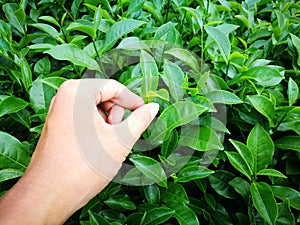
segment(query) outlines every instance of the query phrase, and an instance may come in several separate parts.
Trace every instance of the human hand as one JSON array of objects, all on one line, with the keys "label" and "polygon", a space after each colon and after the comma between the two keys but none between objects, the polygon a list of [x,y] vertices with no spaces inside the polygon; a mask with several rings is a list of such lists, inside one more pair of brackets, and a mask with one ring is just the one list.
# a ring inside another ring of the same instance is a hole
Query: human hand
[{"label": "human hand", "polygon": [[[31,161],[24,175],[19,181],[0,201],[0,224],[24,224],[61,224],[78,209],[83,206],[106,186],[117,173],[122,163],[141,134],[148,126],[158,112],[158,103],[144,104],[142,99],[114,80],[94,79],[83,79],[81,80],[71,80],[64,83],[59,89],[56,96],[52,100],[42,133]],[[134,110],[127,119],[123,120],[125,109]]]}]

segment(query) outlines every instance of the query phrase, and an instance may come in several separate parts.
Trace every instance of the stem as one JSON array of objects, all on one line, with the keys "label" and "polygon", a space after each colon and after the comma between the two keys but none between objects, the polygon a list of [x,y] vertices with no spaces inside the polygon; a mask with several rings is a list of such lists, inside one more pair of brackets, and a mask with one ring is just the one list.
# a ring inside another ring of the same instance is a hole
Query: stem
[{"label": "stem", "polygon": [[93,41],[93,46],[96,53],[98,59],[100,59],[100,56],[96,47],[95,41],[93,39],[92,43]]},{"label": "stem", "polygon": [[168,0],[167,7],[166,17],[166,21],[168,21],[168,17],[170,5],[171,0]]},{"label": "stem", "polygon": [[201,62],[204,62],[204,35],[202,27],[201,30],[201,38],[200,36],[201,40],[200,41],[202,42],[200,43],[201,45]]},{"label": "stem", "polygon": [[294,70],[285,70],[286,73],[294,74],[299,75],[300,73],[300,71]]}]

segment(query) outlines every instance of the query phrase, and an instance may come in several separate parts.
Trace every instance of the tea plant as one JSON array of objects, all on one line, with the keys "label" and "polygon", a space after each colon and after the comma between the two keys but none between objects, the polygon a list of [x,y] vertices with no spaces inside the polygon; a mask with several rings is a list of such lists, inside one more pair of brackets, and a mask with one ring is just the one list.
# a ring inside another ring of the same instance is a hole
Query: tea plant
[{"label": "tea plant", "polygon": [[[151,0],[114,1],[100,0],[39,0],[0,0],[0,124],[0,188],[2,196],[25,171],[42,129],[50,102],[59,87],[65,80],[89,77],[110,77],[124,84],[134,92],[142,96],[146,102],[154,101],[160,104],[160,113],[157,119],[148,129],[134,148],[127,161],[127,172],[116,176],[115,181],[68,220],[65,224],[148,224],[178,224],[183,225],[206,224],[262,224],[291,225],[300,222],[300,195],[299,191],[300,169],[300,116],[299,97],[300,69],[300,1],[282,0],[273,1],[259,0],[232,1],[222,0]],[[150,145],[152,151],[145,151],[141,148]]]}]

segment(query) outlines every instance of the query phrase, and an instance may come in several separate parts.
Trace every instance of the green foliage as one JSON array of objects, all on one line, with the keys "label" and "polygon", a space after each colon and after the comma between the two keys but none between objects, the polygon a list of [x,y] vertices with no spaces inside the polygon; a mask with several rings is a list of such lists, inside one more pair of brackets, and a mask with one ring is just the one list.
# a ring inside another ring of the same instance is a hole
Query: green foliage
[{"label": "green foliage", "polygon": [[120,178],[121,183],[136,185],[131,186],[112,183],[66,222],[66,224],[178,224],[182,225],[205,224],[281,224],[292,225],[300,222],[300,195],[299,191],[300,169],[300,109],[299,105],[300,67],[300,1],[280,0],[276,1],[252,0],[237,1],[217,0],[192,1],[186,0],[134,0],[130,1],[84,0],[67,1],[63,0],[22,1],[2,0],[0,13],[0,194],[5,193],[23,173],[27,166],[42,129],[51,100],[59,87],[65,80],[85,77],[88,70],[94,70],[94,77],[111,77],[121,82],[134,92],[142,96],[146,102],[156,102],[160,104],[160,112],[157,119],[142,136],[153,150],[144,151],[138,142],[126,162],[133,167]]}]

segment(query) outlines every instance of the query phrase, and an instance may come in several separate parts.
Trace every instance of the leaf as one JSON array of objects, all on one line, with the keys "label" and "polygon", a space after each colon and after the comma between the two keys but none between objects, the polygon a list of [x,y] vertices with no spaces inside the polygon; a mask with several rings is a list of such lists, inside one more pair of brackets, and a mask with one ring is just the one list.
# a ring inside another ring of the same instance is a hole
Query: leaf
[{"label": "leaf", "polygon": [[222,56],[226,63],[228,63],[231,49],[231,47],[229,39],[223,32],[216,28],[215,27],[205,26],[205,29],[209,36],[213,39],[215,43],[218,47]]},{"label": "leaf", "polygon": [[289,78],[288,85],[288,89],[287,93],[289,102],[290,107],[291,106],[297,101],[299,93],[299,88],[296,82],[291,78]]},{"label": "leaf", "polygon": [[175,23],[173,23],[169,21],[169,22],[166,23],[160,26],[155,33],[154,38],[154,40],[158,40],[160,39],[167,33],[174,28],[177,24]]},{"label": "leaf", "polygon": [[190,14],[192,15],[192,16],[198,24],[201,30],[202,30],[203,26],[203,22],[202,19],[204,16],[202,12],[200,10],[189,7],[181,7],[185,10]]},{"label": "leaf", "polygon": [[226,198],[233,199],[237,198],[237,195],[234,190],[229,184],[229,182],[235,178],[235,176],[233,173],[223,170],[217,170],[216,172],[208,177],[211,185],[214,190],[220,195]]},{"label": "leaf", "polygon": [[274,197],[272,191],[271,187],[267,184],[263,182],[258,182],[260,183],[252,183],[250,187],[250,190],[254,206],[267,223],[271,225],[274,225],[278,215],[278,208]]},{"label": "leaf", "polygon": [[49,54],[54,58],[58,60],[67,60],[71,62],[76,65],[86,67],[91,70],[101,71],[98,62],[92,58],[84,51],[75,45],[71,44],[64,44],[56,46],[55,46],[51,48],[51,49],[44,52],[45,53]]},{"label": "leaf", "polygon": [[37,62],[34,67],[34,73],[38,75],[43,75],[41,74],[45,75],[49,74],[51,69],[51,63],[48,57],[45,57],[43,58],[38,61]]},{"label": "leaf", "polygon": [[[25,29],[25,25],[26,15],[23,9],[18,6],[17,4],[13,3],[5,3],[7,4],[3,4],[2,8],[4,12],[6,17],[10,24],[16,28],[21,34],[25,34],[26,33]],[[16,16],[17,12],[22,14],[25,19],[24,18],[20,20],[21,19]]]},{"label": "leaf", "polygon": [[189,199],[185,190],[183,186],[179,184],[175,183],[169,183],[168,188],[163,194],[162,196],[162,200],[166,203],[168,202],[172,202],[176,203],[178,202],[185,203],[189,203]]},{"label": "leaf", "polygon": [[174,215],[175,211],[175,210],[165,207],[156,207],[146,212],[146,215],[144,219],[143,223],[140,224],[145,225],[154,225],[161,224],[168,220],[168,219]]},{"label": "leaf", "polygon": [[199,64],[196,58],[193,53],[185,49],[181,48],[172,48],[168,50],[163,53],[171,55],[173,56],[187,64],[190,67],[196,71],[196,72],[199,71]]},{"label": "leaf", "polygon": [[276,147],[282,150],[292,150],[300,152],[300,136],[286,136],[280,139],[275,142]]},{"label": "leaf", "polygon": [[39,19],[45,21],[46,21],[53,24],[53,25],[57,25],[55,26],[60,27],[59,23],[57,21],[54,17],[50,16],[40,16]]},{"label": "leaf", "polygon": [[30,24],[30,26],[32,26],[50,35],[54,38],[56,38],[60,36],[61,34],[52,26],[47,24],[41,23],[37,23],[33,24]]},{"label": "leaf", "polygon": [[130,159],[134,164],[138,170],[142,172],[145,176],[152,179],[159,185],[163,187],[167,187],[167,178],[165,172],[161,166],[160,163],[153,159],[149,157],[145,156],[138,155],[134,155],[130,157]]},{"label": "leaf", "polygon": [[192,126],[194,127],[189,126],[185,126],[181,129],[181,133],[179,137],[179,144],[182,146],[188,146],[196,150],[201,151],[206,151],[214,149],[218,150],[222,150],[224,149],[217,134],[209,127],[207,126]]},{"label": "leaf", "polygon": [[143,186],[143,190],[146,198],[148,202],[148,203],[153,204],[158,204],[160,201],[160,191],[157,185],[153,184],[151,185]]},{"label": "leaf", "polygon": [[235,178],[228,183],[234,188],[236,192],[240,194],[244,199],[248,199],[249,198],[250,190],[250,184],[245,180],[239,177],[237,177]]},{"label": "leaf", "polygon": [[254,128],[251,131],[248,137],[247,141],[247,145],[254,157],[254,168],[255,168],[254,172],[255,174],[259,171],[266,168],[272,161],[272,158],[274,154],[274,144],[272,140],[266,131],[258,124],[256,124]]},{"label": "leaf", "polygon": [[250,174],[252,175],[255,170],[254,165],[254,158],[253,154],[247,146],[240,142],[230,139],[229,140],[233,145],[240,155],[244,161],[251,172]]},{"label": "leaf", "polygon": [[199,225],[199,222],[197,217],[193,210],[190,208],[185,204],[181,202],[168,202],[167,204],[170,208],[175,210],[175,214],[174,217],[176,218],[180,225]]},{"label": "leaf", "polygon": [[119,195],[115,196],[112,196],[110,197],[106,200],[103,202],[111,208],[115,210],[122,211],[131,210],[135,210],[136,208],[135,204],[133,203],[128,195]]},{"label": "leaf", "polygon": [[32,82],[32,74],[31,69],[28,63],[25,59],[22,59],[21,65],[22,81],[26,90],[27,90],[28,93],[29,91],[30,86],[31,88]]},{"label": "leaf", "polygon": [[244,160],[239,153],[233,152],[229,152],[227,151],[225,152],[229,160],[229,161],[232,165],[235,168],[240,172],[246,176],[250,181],[251,179],[252,171],[251,171],[247,165],[247,164]]},{"label": "leaf", "polygon": [[7,97],[6,97],[2,100],[0,100],[0,117],[7,114],[15,113],[25,108],[28,104],[27,102],[19,98],[13,97],[14,96],[9,96]]},{"label": "leaf", "polygon": [[175,128],[179,126],[181,126],[190,122],[201,114],[206,111],[206,108],[197,104],[190,102],[186,101],[186,102],[182,101],[182,102],[175,103],[167,107],[161,114],[154,125],[154,127],[151,133],[151,135],[149,139],[152,143],[161,143],[164,139],[169,137],[171,131]]},{"label": "leaf", "polygon": [[255,66],[247,71],[243,72],[240,77],[239,79],[242,80],[246,79],[255,80],[257,85],[259,85],[265,87],[274,86],[280,83],[284,78],[284,76],[277,70],[273,68],[266,66]]},{"label": "leaf", "polygon": [[239,104],[244,102],[238,97],[234,94],[228,91],[222,90],[214,90],[212,91],[208,91],[210,92],[206,93],[206,97],[213,103],[218,103],[231,105],[232,104]]},{"label": "leaf", "polygon": [[257,175],[261,175],[265,176],[274,177],[287,178],[286,176],[279,171],[274,169],[264,169],[262,170],[258,172],[257,171]]},{"label": "leaf", "polygon": [[17,178],[22,176],[23,175],[23,171],[17,170],[18,169],[14,169],[8,168],[10,169],[4,169],[0,170],[0,183],[1,183],[8,180]]},{"label": "leaf", "polygon": [[102,49],[102,53],[103,53],[110,49],[115,44],[118,39],[127,34],[133,31],[144,24],[145,24],[145,22],[131,19],[126,19],[128,20],[123,20],[119,21],[112,26],[108,31],[106,34],[105,39],[104,48]]},{"label": "leaf", "polygon": [[290,204],[288,200],[284,200],[283,203],[279,204],[278,205],[278,217],[276,221],[276,225],[295,225],[295,218],[290,208]]},{"label": "leaf", "polygon": [[78,31],[80,31],[88,35],[94,40],[96,36],[96,31],[93,26],[89,25],[85,25],[85,24],[78,22],[72,22],[66,29],[67,32]]},{"label": "leaf", "polygon": [[89,215],[90,223],[92,225],[110,225],[110,223],[102,216],[93,212],[90,210],[88,211]]},{"label": "leaf", "polygon": [[184,81],[184,74],[180,67],[173,63],[167,60],[165,60],[164,63],[164,71],[161,75],[161,77],[169,89],[171,95],[175,101],[176,102],[177,102],[182,99],[182,98],[184,94],[183,90],[182,85]]},{"label": "leaf", "polygon": [[298,59],[297,61],[299,67],[300,65],[300,38],[295,35],[291,33],[290,32],[292,42],[296,49],[298,54]]},{"label": "leaf", "polygon": [[31,120],[29,111],[25,109],[23,109],[15,113],[9,115],[13,118],[13,119],[25,126],[26,128],[30,129],[31,125]]},{"label": "leaf", "polygon": [[279,186],[272,186],[272,190],[275,196],[281,200],[284,201],[282,200],[288,199],[290,203],[290,206],[298,210],[300,210],[300,192],[296,190],[289,187]]},{"label": "leaf", "polygon": [[50,77],[40,80],[42,83],[48,85],[48,86],[54,88],[52,89],[58,90],[58,89],[62,83],[63,83],[68,79],[66,79],[62,77]]},{"label": "leaf", "polygon": [[203,166],[197,166],[193,165],[184,168],[181,170],[179,172],[175,181],[180,183],[180,182],[184,183],[188,182],[192,180],[201,179],[207,177],[215,172]]},{"label": "leaf", "polygon": [[21,171],[25,171],[26,168],[29,163],[30,159],[30,157],[26,151],[23,145],[14,137],[7,133],[0,131],[0,168],[5,169],[17,169]]},{"label": "leaf", "polygon": [[100,29],[102,19],[101,10],[101,6],[100,4],[94,14],[94,28],[96,32],[99,28]]},{"label": "leaf", "polygon": [[257,95],[252,95],[254,96],[249,96],[247,97],[255,109],[267,118],[269,122],[271,127],[275,126],[274,125],[274,122],[273,122],[275,114],[275,107],[273,102],[266,97],[265,96]]}]

